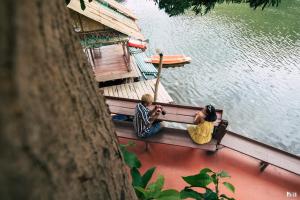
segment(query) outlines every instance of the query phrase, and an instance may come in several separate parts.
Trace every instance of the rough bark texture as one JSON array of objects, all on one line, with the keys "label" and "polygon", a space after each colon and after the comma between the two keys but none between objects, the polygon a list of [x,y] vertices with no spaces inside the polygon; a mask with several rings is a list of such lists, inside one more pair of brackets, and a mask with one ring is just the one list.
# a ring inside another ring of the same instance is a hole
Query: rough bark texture
[{"label": "rough bark texture", "polygon": [[0,53],[1,58],[0,95],[0,191],[0,199],[111,199],[136,199],[126,174],[119,150],[117,141],[103,96],[99,95],[88,64],[76,36],[73,32],[69,13],[63,0],[3,0],[0,7]]}]

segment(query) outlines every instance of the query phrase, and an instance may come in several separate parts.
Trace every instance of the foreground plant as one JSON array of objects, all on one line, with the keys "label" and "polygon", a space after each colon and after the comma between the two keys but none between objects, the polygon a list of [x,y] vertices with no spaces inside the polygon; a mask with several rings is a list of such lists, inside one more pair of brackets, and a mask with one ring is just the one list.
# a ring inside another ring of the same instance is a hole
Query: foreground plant
[{"label": "foreground plant", "polygon": [[[132,186],[134,187],[137,197],[141,200],[178,200],[190,198],[190,199],[203,200],[234,200],[234,198],[227,197],[225,194],[219,194],[219,187],[220,183],[221,183],[232,192],[236,192],[234,186],[230,183],[226,182],[222,182],[221,179],[226,178],[230,178],[230,176],[227,172],[223,171],[217,173],[208,168],[204,168],[197,174],[189,176],[182,177],[185,182],[190,184],[180,191],[180,192],[174,189],[162,190],[164,183],[164,177],[161,175],[159,175],[155,182],[148,184],[156,168],[154,167],[149,169],[142,175],[139,170],[141,163],[135,154],[127,150],[127,147],[134,146],[134,143],[128,143],[128,144],[120,146],[125,162],[130,169],[132,180]],[[204,188],[205,192],[201,193],[196,191],[195,188]],[[213,184],[213,188],[209,186]]]}]

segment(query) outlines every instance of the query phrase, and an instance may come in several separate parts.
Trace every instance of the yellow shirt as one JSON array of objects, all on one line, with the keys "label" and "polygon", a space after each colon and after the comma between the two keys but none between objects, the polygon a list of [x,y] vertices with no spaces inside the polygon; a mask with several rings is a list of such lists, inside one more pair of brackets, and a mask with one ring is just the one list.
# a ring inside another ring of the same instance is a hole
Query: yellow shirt
[{"label": "yellow shirt", "polygon": [[193,126],[189,126],[187,129],[190,136],[194,142],[200,144],[204,144],[210,142],[210,139],[211,141],[214,126],[213,122],[204,121],[204,122],[197,124],[199,125]]}]

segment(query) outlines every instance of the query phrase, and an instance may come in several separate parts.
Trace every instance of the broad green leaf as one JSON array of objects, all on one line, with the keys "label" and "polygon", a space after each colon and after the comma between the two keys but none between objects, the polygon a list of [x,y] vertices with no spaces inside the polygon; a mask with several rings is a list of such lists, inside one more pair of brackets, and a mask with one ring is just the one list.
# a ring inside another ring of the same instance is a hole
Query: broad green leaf
[{"label": "broad green leaf", "polygon": [[178,200],[182,199],[180,197],[180,193],[178,191],[171,189],[170,190],[166,190],[162,191],[156,199],[157,200]]},{"label": "broad green leaf", "polygon": [[220,195],[220,197],[221,197],[228,200],[236,200],[233,198],[228,197],[224,194]]},{"label": "broad green leaf", "polygon": [[152,176],[156,168],[157,167],[153,167],[153,168],[148,169],[144,174],[142,177],[142,185],[140,185],[144,188],[146,187]]},{"label": "broad green leaf", "polygon": [[201,173],[196,175],[190,176],[182,177],[184,180],[186,182],[192,186],[199,187],[205,187],[211,183],[212,182],[212,178],[208,175],[204,173]]},{"label": "broad green leaf", "polygon": [[207,200],[218,200],[218,195],[214,192],[210,190],[206,190],[205,194],[204,195],[204,199]]},{"label": "broad green leaf", "polygon": [[201,170],[200,173],[204,173],[213,172],[212,170],[208,168],[205,168]]},{"label": "broad green leaf", "polygon": [[164,183],[164,177],[161,175],[159,175],[157,179],[154,183],[152,183],[146,188],[147,190],[148,191],[153,194],[153,197],[157,197],[161,191],[163,187]]},{"label": "broad green leaf", "polygon": [[[124,148],[123,147],[127,148],[128,147],[132,147],[136,145],[136,143],[132,141],[130,141],[126,144],[120,144],[120,147]],[[97,39],[97,38],[96,37],[96,39]]]},{"label": "broad green leaf", "polygon": [[133,167],[130,171],[131,171],[132,181],[132,185],[135,186],[139,186],[143,188],[144,188],[142,182],[142,178],[140,174],[140,173],[137,168]]},{"label": "broad green leaf", "polygon": [[227,182],[223,182],[223,185],[228,189],[234,193],[235,192],[235,188],[232,184]]},{"label": "broad green leaf", "polygon": [[218,180],[218,178],[216,174],[213,174],[211,177],[214,184],[217,184]]},{"label": "broad green leaf", "polygon": [[218,175],[218,176],[222,178],[231,177],[226,171],[222,171],[216,175]]},{"label": "broad green leaf", "polygon": [[203,199],[203,194],[197,192],[191,189],[185,188],[187,189],[182,190],[180,193],[180,198],[182,199],[191,198],[196,200],[200,200]]},{"label": "broad green leaf", "polygon": [[141,167],[141,163],[140,162],[135,154],[130,152],[123,146],[120,147],[122,148],[120,148],[124,158],[126,164],[131,168],[136,167],[136,168],[140,168]]},{"label": "broad green leaf", "polygon": [[144,188],[137,186],[133,188],[135,189],[137,195],[139,198],[140,199],[145,199],[146,197],[146,192]]}]

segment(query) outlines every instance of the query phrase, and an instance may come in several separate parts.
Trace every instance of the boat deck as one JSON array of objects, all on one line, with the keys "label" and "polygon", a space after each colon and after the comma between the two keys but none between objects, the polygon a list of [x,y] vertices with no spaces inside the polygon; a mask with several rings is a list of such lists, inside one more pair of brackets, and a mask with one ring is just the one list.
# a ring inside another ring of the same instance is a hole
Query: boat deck
[{"label": "boat deck", "polygon": [[141,74],[135,62],[133,57],[131,55],[130,61],[131,71],[128,71],[128,68],[124,58],[122,46],[117,44],[118,45],[113,45],[105,46],[101,47],[101,52],[100,54],[100,49],[96,49],[92,51],[93,57],[93,59],[90,53],[88,53],[89,60],[93,60],[92,65],[94,62],[93,68],[95,79],[98,82],[102,82],[119,79],[130,78],[137,78],[141,76]]},{"label": "boat deck", "polygon": [[[149,151],[145,151],[145,146],[144,142],[138,141],[133,141],[136,143],[136,147],[131,147],[130,150],[134,151],[142,163],[141,171],[144,172],[151,167],[156,166],[155,178],[159,173],[165,177],[165,189],[169,189],[171,188],[179,190],[183,189],[186,185],[181,177],[198,173],[200,169],[208,167],[215,171],[226,170],[231,176],[230,180],[226,178],[222,181],[227,181],[231,183],[235,186],[236,192],[232,193],[225,188],[221,186],[220,191],[230,197],[243,200],[269,200],[300,199],[300,176],[295,174],[273,166],[268,166],[263,173],[259,171],[259,161],[255,159],[228,148],[223,148],[213,155],[209,155],[203,150],[163,144],[159,144],[149,143]],[[287,197],[287,191],[294,194],[297,193],[297,197]],[[120,143],[125,144],[130,140],[127,139],[119,138]]]},{"label": "boat deck", "polygon": [[[142,95],[147,93],[153,95],[154,97],[154,94],[156,79],[151,79],[153,80],[148,80],[118,85],[100,88],[102,89],[105,96],[109,96],[116,97],[134,99],[141,99]],[[165,103],[169,103],[174,102],[173,100],[167,92],[162,84],[163,83],[159,83],[158,92],[157,102]]]}]

